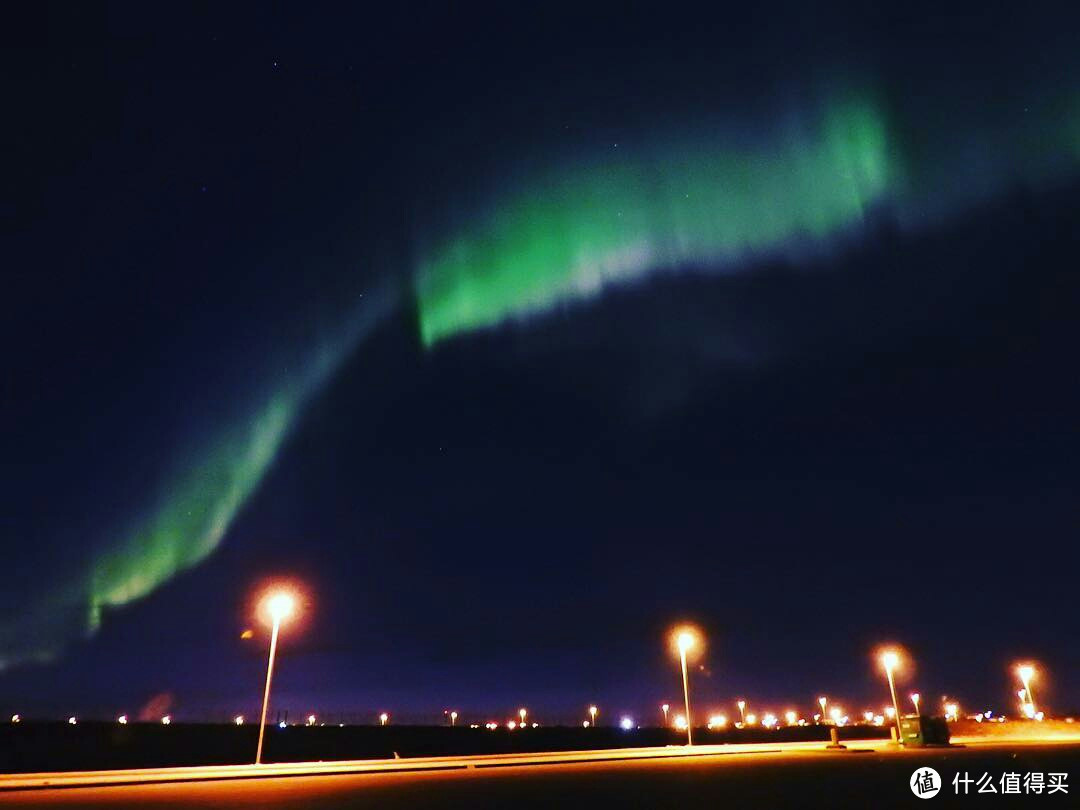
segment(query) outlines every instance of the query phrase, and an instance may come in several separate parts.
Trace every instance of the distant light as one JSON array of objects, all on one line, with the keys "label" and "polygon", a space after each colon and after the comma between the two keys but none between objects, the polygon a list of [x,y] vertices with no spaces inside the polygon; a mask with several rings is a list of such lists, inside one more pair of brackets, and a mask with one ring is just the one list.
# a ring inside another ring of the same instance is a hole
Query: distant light
[{"label": "distant light", "polygon": [[788,710],[790,711],[785,712],[785,722],[789,725],[795,725],[797,721],[797,716],[796,712]]},{"label": "distant light", "polygon": [[883,726],[885,721],[884,715],[875,715],[873,718],[874,725],[879,726]]},{"label": "distant light", "polygon": [[835,706],[829,710],[829,714],[834,723],[839,723],[842,716],[842,712],[841,708]]},{"label": "distant light", "polygon": [[893,650],[887,650],[881,654],[881,662],[886,671],[890,672],[896,669],[900,662],[899,654]]},{"label": "distant light", "polygon": [[884,707],[884,715],[891,720],[895,718],[896,714],[895,708],[891,706]]},{"label": "distant light", "polygon": [[21,717],[20,715],[16,713],[11,716],[11,723],[16,724],[21,722]]},{"label": "distant light", "polygon": [[286,727],[286,722],[284,721],[280,721],[277,726],[281,729],[285,729]]},{"label": "distant light", "polygon": [[117,718],[117,722],[122,725],[128,724],[128,719],[127,715],[122,714]]},{"label": "distant light", "polygon": [[314,726],[316,723],[316,717],[313,713],[307,717],[307,722],[306,720],[308,726]]},{"label": "distant light", "polygon": [[1017,672],[1022,681],[1026,684],[1035,676],[1035,669],[1033,665],[1027,664],[1022,664],[1017,667]]},{"label": "distant light", "polygon": [[767,728],[772,728],[777,725],[777,719],[775,715],[771,713],[766,713],[763,717],[762,721],[762,725]]},{"label": "distant light", "polygon": [[380,724],[384,726],[388,723],[389,718],[388,714],[384,712],[379,715]]},{"label": "distant light", "polygon": [[706,728],[712,729],[725,727],[727,723],[726,715],[718,714],[710,717]]},{"label": "distant light", "polygon": [[524,708],[519,708],[518,714],[520,718],[522,723],[524,722],[528,711]]},{"label": "distant light", "polygon": [[71,725],[75,725],[77,724],[77,720],[75,716],[70,716],[72,717],[69,717],[67,722]]},{"label": "distant light", "polygon": [[240,726],[244,724],[244,715],[237,715],[233,721],[235,725]]},{"label": "distant light", "polygon": [[477,729],[479,728],[479,724],[477,724],[473,723],[475,724],[470,724],[469,728],[472,729]]},{"label": "distant light", "polygon": [[1023,711],[1025,716],[1029,719],[1035,719],[1036,713],[1033,704],[1029,703],[1025,703]]},{"label": "distant light", "polygon": [[163,725],[167,725],[171,724],[171,717],[170,715],[166,715],[161,718],[161,722]]},{"label": "distant light", "polygon": [[738,702],[737,700],[737,706],[740,710],[740,711],[744,709],[746,704],[747,703],[743,700],[739,700]]},{"label": "distant light", "polygon": [[539,725],[538,723],[534,721],[531,725],[532,729],[533,727],[534,729],[539,727]]},{"label": "distant light", "polygon": [[945,707],[945,713],[946,719],[954,721],[958,719],[959,709],[958,704],[954,703],[947,703]]},{"label": "distant light", "polygon": [[1042,711],[1038,711],[1034,716],[1035,721],[1040,721],[1040,722],[1044,720],[1044,712]]},{"label": "distant light", "polygon": [[517,722],[513,720],[511,720],[507,722],[507,728],[512,731],[513,729],[514,731],[517,727]]},{"label": "distant light", "polygon": [[866,711],[863,715],[865,721],[869,723],[873,721],[874,715],[873,711]]},{"label": "distant light", "polygon": [[454,721],[455,723],[458,716],[458,712],[456,711],[450,711],[450,717],[453,724]]},{"label": "distant light", "polygon": [[253,638],[254,634],[253,630],[249,628],[241,632],[240,638],[244,640]]},{"label": "distant light", "polygon": [[582,725],[584,729],[585,728],[589,728],[590,726],[590,722],[588,721],[583,721]]},{"label": "distant light", "polygon": [[621,729],[625,731],[632,730],[634,726],[634,722],[633,719],[627,716],[623,716],[620,720],[619,724]]},{"label": "distant light", "polygon": [[674,724],[676,729],[681,730],[686,730],[687,726],[687,721],[684,715],[679,714],[674,719]]},{"label": "distant light", "polygon": [[751,713],[746,716],[746,724],[751,726],[757,724],[757,718],[756,714]]},{"label": "distant light", "polygon": [[665,714],[666,715],[670,708],[669,704],[665,703],[660,707]]}]

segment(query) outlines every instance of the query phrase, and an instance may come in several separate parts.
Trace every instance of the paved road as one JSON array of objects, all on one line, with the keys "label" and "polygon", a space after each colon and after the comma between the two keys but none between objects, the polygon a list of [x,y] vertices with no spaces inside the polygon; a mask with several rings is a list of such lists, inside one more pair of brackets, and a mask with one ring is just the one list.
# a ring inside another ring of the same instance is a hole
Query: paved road
[{"label": "paved road", "polygon": [[[560,807],[570,805],[594,807],[731,807],[782,808],[831,807],[850,808],[922,806],[907,787],[914,771],[923,765],[936,768],[946,785],[934,802],[945,805],[1063,807],[1080,807],[1080,743],[1055,744],[1007,742],[948,749],[894,751],[878,746],[861,746],[861,752],[826,752],[819,746],[727,746],[725,752],[686,757],[667,755],[644,758],[522,764],[509,758],[498,766],[403,772],[343,772],[320,775],[264,776],[215,780],[0,792],[0,805],[19,807],[256,807],[260,808],[339,807],[415,808],[420,807]],[[1068,772],[1069,794],[1002,796],[973,795],[953,797],[952,775],[966,770],[974,780],[989,772],[996,783],[1005,772]],[[445,762],[467,763],[480,761],[445,758]]]}]

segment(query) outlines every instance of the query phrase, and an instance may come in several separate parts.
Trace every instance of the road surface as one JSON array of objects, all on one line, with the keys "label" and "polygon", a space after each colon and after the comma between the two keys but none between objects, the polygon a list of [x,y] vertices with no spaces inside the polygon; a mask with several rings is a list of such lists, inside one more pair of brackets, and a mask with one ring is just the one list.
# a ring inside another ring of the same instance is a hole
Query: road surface
[{"label": "road surface", "polygon": [[[325,808],[510,807],[661,807],[801,808],[812,807],[910,807],[917,801],[909,786],[914,771],[926,765],[937,770],[944,782],[935,803],[1047,807],[1080,806],[1080,742],[994,742],[947,749],[893,750],[881,743],[853,743],[846,752],[826,752],[820,743],[713,746],[689,756],[680,748],[462,758],[443,758],[357,763],[318,763],[262,767],[234,766],[225,779],[215,774],[219,769],[173,769],[143,773],[185,781],[148,781],[123,784],[91,784],[97,780],[117,781],[116,771],[76,775],[86,787],[15,789],[14,777],[0,777],[0,805],[16,807],[178,807]],[[1003,795],[978,795],[974,783],[967,798],[954,796],[953,775],[966,772],[974,781],[987,772],[997,784],[1004,773],[1067,773],[1068,794]]]}]

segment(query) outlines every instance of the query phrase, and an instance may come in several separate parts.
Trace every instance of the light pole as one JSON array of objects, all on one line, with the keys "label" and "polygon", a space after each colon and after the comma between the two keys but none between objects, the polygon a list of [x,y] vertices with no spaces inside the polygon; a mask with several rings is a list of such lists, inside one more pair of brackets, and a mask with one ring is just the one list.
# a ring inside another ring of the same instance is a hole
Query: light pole
[{"label": "light pole", "polygon": [[745,700],[741,699],[737,701],[737,706],[739,710],[742,724],[745,725],[746,718],[745,717],[745,708],[746,704]]},{"label": "light pole", "polygon": [[379,717],[381,727],[382,726],[386,726],[389,720],[389,716],[386,712],[382,712]]},{"label": "light pole", "polygon": [[597,706],[591,705],[588,710],[591,718],[591,726],[595,728],[596,724],[596,718],[598,711]]},{"label": "light pole", "polygon": [[260,765],[264,740],[266,718],[278,637],[281,621],[291,613],[294,607],[294,599],[288,593],[276,593],[268,598],[267,605],[272,621],[272,631],[269,652],[267,673],[261,715],[255,764]]},{"label": "light pole", "polygon": [[661,707],[663,713],[664,721],[664,727],[667,728],[668,726],[668,715],[670,707],[668,703],[663,703]]},{"label": "light pole", "polygon": [[456,725],[456,720],[458,716],[458,711],[451,711],[449,715],[452,727]]},{"label": "light pole", "polygon": [[822,696],[817,699],[821,709],[820,715],[822,724],[825,724],[826,712],[827,697]]},{"label": "light pole", "polygon": [[1017,672],[1024,686],[1027,706],[1029,707],[1026,712],[1031,718],[1035,718],[1036,708],[1030,682],[1035,674],[1035,668],[1029,664],[1024,664],[1017,667]]},{"label": "light pole", "polygon": [[687,745],[692,747],[692,720],[689,697],[686,653],[694,645],[694,636],[690,633],[685,631],[680,633],[677,639],[678,647],[680,654],[681,665],[684,693],[684,699],[687,728]]},{"label": "light pole", "polygon": [[526,708],[520,708],[518,713],[520,720],[520,727],[523,728],[525,727],[527,712]]},{"label": "light pole", "polygon": [[903,744],[903,737],[902,733],[899,707],[896,695],[893,677],[893,670],[899,665],[899,655],[894,651],[890,650],[885,652],[881,655],[881,662],[885,670],[887,677],[894,709],[895,719],[899,744]]},{"label": "light pole", "polygon": [[920,709],[919,704],[921,697],[919,693],[911,693],[910,698],[915,708],[915,712],[917,717],[921,717]]}]

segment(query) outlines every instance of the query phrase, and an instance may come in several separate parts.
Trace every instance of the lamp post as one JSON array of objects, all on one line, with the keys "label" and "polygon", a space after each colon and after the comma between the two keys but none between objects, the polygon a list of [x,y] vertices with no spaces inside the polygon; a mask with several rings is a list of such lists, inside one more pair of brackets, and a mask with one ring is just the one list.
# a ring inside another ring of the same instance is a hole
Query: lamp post
[{"label": "lamp post", "polygon": [[1035,668],[1029,664],[1023,664],[1017,667],[1017,672],[1024,686],[1027,706],[1027,712],[1031,718],[1035,718],[1036,710],[1032,689],[1030,682],[1035,674]]},{"label": "lamp post", "polygon": [[915,712],[917,717],[921,717],[919,705],[921,697],[919,693],[911,693],[910,698],[915,708]]},{"label": "lamp post", "polygon": [[663,703],[661,707],[664,719],[664,728],[668,727],[668,715],[670,707],[668,703]]},{"label": "lamp post", "polygon": [[741,699],[737,701],[737,706],[739,710],[742,724],[745,725],[746,718],[745,715],[745,708],[746,704],[745,700]]},{"label": "lamp post", "polygon": [[897,733],[897,739],[899,744],[903,744],[903,738],[900,717],[900,712],[895,690],[893,675],[893,670],[899,665],[899,655],[894,651],[890,650],[885,652],[881,656],[881,661],[886,673],[890,690],[894,711]]},{"label": "lamp post", "polygon": [[694,638],[691,633],[684,631],[679,634],[677,641],[680,656],[684,693],[684,699],[687,728],[687,745],[692,747],[692,720],[689,697],[688,684],[688,678],[686,654],[689,649],[693,647],[694,642]]},{"label": "lamp post", "polygon": [[588,712],[591,718],[591,726],[595,728],[596,724],[596,717],[598,712],[598,708],[594,705],[591,705],[588,710]]},{"label": "lamp post", "polygon": [[294,600],[288,593],[276,593],[268,598],[267,605],[272,621],[272,631],[269,652],[267,671],[255,763],[257,765],[261,764],[261,759],[264,740],[266,718],[278,637],[281,621],[291,613],[294,607]]},{"label": "lamp post", "polygon": [[822,724],[825,724],[826,712],[827,697],[822,696],[817,699],[821,709],[820,715]]}]

